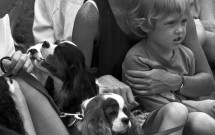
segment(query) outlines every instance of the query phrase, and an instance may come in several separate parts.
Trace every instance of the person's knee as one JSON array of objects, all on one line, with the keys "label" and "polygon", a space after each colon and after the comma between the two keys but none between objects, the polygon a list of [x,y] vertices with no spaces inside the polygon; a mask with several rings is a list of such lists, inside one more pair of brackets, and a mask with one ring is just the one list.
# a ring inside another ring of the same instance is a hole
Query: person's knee
[{"label": "person's knee", "polygon": [[184,133],[185,135],[188,134],[193,134],[198,135],[205,134],[209,134],[209,135],[214,133],[215,131],[215,123],[214,119],[207,114],[206,113],[198,112],[193,112],[189,114],[188,121],[184,129]]},{"label": "person's knee", "polygon": [[174,103],[171,103],[167,104],[164,108],[165,114],[168,118],[169,119],[170,119],[177,122],[180,121],[186,121],[186,120],[188,117],[188,111],[187,107],[180,103],[172,102]]},{"label": "person's knee", "polygon": [[189,120],[187,125],[192,128],[196,128],[203,125],[207,126],[208,124],[208,126],[212,124],[209,122],[215,122],[211,120],[213,119],[213,118],[207,114],[202,112],[197,112],[195,113],[191,113],[189,116]]},{"label": "person's knee", "polygon": [[170,114],[168,115],[174,115],[172,116],[179,115],[185,116],[183,115],[187,116],[188,112],[188,111],[187,107],[180,103],[174,102],[170,103],[165,106],[166,113]]},{"label": "person's knee", "polygon": [[211,32],[208,32],[207,30],[206,35],[206,40],[203,46],[203,51],[204,49],[205,55],[206,55],[209,62],[215,63],[215,52],[214,54],[215,48],[215,43],[214,45],[215,39],[215,33]]}]

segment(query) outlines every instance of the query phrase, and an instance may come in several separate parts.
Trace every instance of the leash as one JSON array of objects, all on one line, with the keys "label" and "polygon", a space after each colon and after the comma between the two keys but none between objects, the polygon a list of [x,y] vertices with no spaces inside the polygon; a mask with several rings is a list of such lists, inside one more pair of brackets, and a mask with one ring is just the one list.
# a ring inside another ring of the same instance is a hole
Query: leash
[{"label": "leash", "polygon": [[[47,91],[38,81],[38,80],[31,75],[25,71],[24,70],[20,70],[18,74],[23,80],[37,90],[47,98],[50,103],[52,107],[61,118],[64,117],[74,117],[72,118],[71,118],[69,123],[68,126],[69,127],[73,125],[77,120],[83,120],[83,116],[79,113],[75,114],[65,113],[61,113],[57,106],[56,105],[53,100],[50,96]],[[2,62],[4,59],[11,60],[11,58],[7,56],[0,59],[0,64],[1,70],[5,73],[1,76],[6,77],[12,77],[12,70],[6,71],[4,67]],[[183,128],[186,123],[185,124],[180,126],[163,131],[155,134],[153,135],[166,135],[177,131]],[[165,102],[159,101],[159,103],[166,104]],[[152,100],[157,102],[159,100],[154,100],[156,99]],[[176,102],[175,100],[174,102]]]},{"label": "leash", "polygon": [[[183,129],[186,124],[187,124],[188,118],[187,116],[186,122],[183,124],[179,126],[175,127],[162,131],[158,132],[152,135],[168,135],[182,129],[182,127]],[[151,123],[157,120],[155,120],[155,119],[159,111],[158,109],[154,111],[153,112],[150,117],[147,121],[147,123]],[[145,128],[150,128],[148,129],[153,130],[153,128],[147,126],[149,125],[145,124],[147,125],[143,124],[142,126],[143,132]],[[162,102],[157,102],[160,103],[164,103]],[[156,100],[151,100],[154,101]]]},{"label": "leash", "polygon": [[80,112],[74,114],[72,113],[63,113],[65,112],[61,113],[61,116],[59,117],[63,118],[67,117],[71,117],[68,123],[67,127],[70,127],[74,125],[76,123],[74,122],[81,121],[85,118],[84,117]]},{"label": "leash", "polygon": [[[50,96],[47,91],[41,84],[40,82],[39,84],[39,81],[31,75],[25,71],[24,70],[20,70],[18,73],[19,77],[21,77],[24,81],[37,90],[47,98],[52,107],[60,117],[61,112],[60,111],[56,105],[53,100]],[[5,57],[4,57],[0,60],[0,64],[1,70],[5,73],[1,76],[6,77],[10,77],[8,78],[12,77],[12,69],[8,71],[6,71],[3,65],[2,61],[5,59],[10,60],[11,62],[11,58],[7,56]]]},{"label": "leash", "polygon": [[[197,111],[198,112],[204,112],[188,104],[183,102],[178,95],[174,92],[171,93],[175,94],[173,95],[179,99],[179,100],[172,99],[164,96],[160,94],[156,94],[170,102],[177,102],[182,104]],[[186,124],[188,120],[188,117],[185,123],[185,124],[182,125],[177,127],[166,130],[155,134],[153,135],[167,135],[177,131],[183,128]],[[139,96],[134,96],[138,98],[139,97],[140,97],[153,102],[164,105],[166,104],[168,104],[163,101],[153,98],[152,98],[145,96],[137,95]],[[153,67],[152,67],[148,65],[149,69],[149,70],[156,69],[162,69],[166,71],[167,71],[167,69],[161,65],[157,65]],[[151,121],[153,121],[155,117],[153,117]],[[213,119],[215,118],[211,116]]]},{"label": "leash", "polygon": [[[152,135],[168,135],[182,129],[187,123],[188,119],[188,118],[187,116],[186,122],[183,124],[179,126],[175,127],[162,131],[159,132]],[[146,122],[147,122],[146,125],[144,123],[142,127],[142,128],[144,132],[145,128],[150,129],[148,130],[153,130],[153,128],[149,127],[149,124],[148,126],[147,123],[151,123],[157,120],[155,120],[155,119],[159,111],[158,109],[154,111],[153,111],[151,115],[149,113],[150,117]]]},{"label": "leash", "polygon": [[160,132],[153,135],[168,135],[181,129],[185,126],[187,122],[184,122],[186,123],[182,125],[177,127],[173,128],[163,131]]},{"label": "leash", "polygon": [[[202,111],[190,105],[183,102],[182,101],[178,95],[174,92],[172,90],[173,95],[179,99],[179,101],[177,100],[172,99],[164,96],[160,94],[156,94],[159,96],[171,102],[178,102],[182,104],[195,110],[199,112],[203,112]],[[139,95],[135,97],[141,97],[156,103],[161,104],[165,104],[163,105],[168,104],[164,102],[156,99],[144,96]],[[161,69],[167,71],[167,69],[161,65],[157,65],[152,67],[148,65],[148,66],[150,70],[155,69]]]},{"label": "leash", "polygon": [[[199,112],[203,112],[202,111],[188,104],[183,102],[182,100],[178,101],[164,96],[160,94],[159,95],[159,96],[171,102],[178,102],[186,106],[195,110]],[[176,94],[174,92],[173,94],[176,96]],[[178,98],[179,98],[179,97],[178,96]]]},{"label": "leash", "polygon": [[[182,100],[178,100],[180,101],[166,97],[160,94],[156,94],[163,98],[169,101],[170,102],[177,102],[182,104],[199,112],[203,112],[202,111],[186,103],[182,102]],[[145,96],[139,96],[139,95],[135,97],[139,98],[140,97],[148,100],[156,103],[164,105],[168,103],[165,102],[154,98],[152,98]],[[174,92],[173,94],[176,96]],[[179,96],[178,98],[180,99]]]},{"label": "leash", "polygon": [[[159,132],[153,135],[167,135],[177,131],[181,129],[186,125],[188,118],[187,119],[185,123],[185,124],[182,125],[177,127],[173,128],[163,131]],[[166,97],[160,94],[156,94],[163,98],[171,102],[177,102],[182,104],[195,110],[199,112],[203,112],[202,111],[186,103],[182,102],[182,100],[178,100],[180,101]],[[153,98],[152,98],[145,96],[141,96],[137,95],[139,96],[134,96],[138,98],[139,97],[141,97],[147,100],[160,104],[164,105],[168,103],[166,103],[160,100]],[[152,116],[151,122],[152,120],[153,122],[155,117]],[[176,96],[174,92],[173,94]],[[180,99],[178,96],[177,97]],[[211,117],[213,118],[212,115]],[[157,114],[156,112],[155,116],[156,114]]]},{"label": "leash", "polygon": [[[69,122],[67,126],[70,127],[77,121],[83,120],[83,115],[80,113],[73,114],[69,113],[62,112],[60,111],[55,103],[51,97],[48,93],[47,91],[38,80],[31,75],[25,71],[24,70],[20,70],[18,73],[19,77],[21,77],[24,81],[30,85],[42,94],[47,98],[52,107],[55,111],[60,117],[61,118],[66,118],[70,117],[70,118]],[[6,77],[7,77],[11,78],[12,76],[12,69],[8,71],[6,71],[3,65],[2,61],[5,59],[10,60],[11,62],[11,58],[7,56],[0,59],[0,66],[1,70],[5,73],[1,76]]]}]

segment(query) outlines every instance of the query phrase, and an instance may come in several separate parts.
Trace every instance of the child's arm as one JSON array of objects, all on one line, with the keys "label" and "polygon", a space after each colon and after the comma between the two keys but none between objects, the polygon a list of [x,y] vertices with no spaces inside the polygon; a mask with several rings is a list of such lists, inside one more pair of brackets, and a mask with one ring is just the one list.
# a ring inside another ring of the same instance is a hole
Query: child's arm
[{"label": "child's arm", "polygon": [[[134,61],[138,61],[139,65],[142,65],[137,68],[139,66],[130,66],[130,68],[127,68],[123,69],[126,71],[125,73],[127,83],[129,84],[133,91],[134,92],[137,94],[144,95],[153,95],[174,90],[176,91],[180,88],[182,80],[181,76],[168,72],[161,66],[156,62],[145,57],[141,57],[136,57],[136,60]],[[127,69],[127,71],[125,70],[126,69]]]},{"label": "child's arm", "polygon": [[[195,71],[196,69],[195,75],[191,76],[184,76],[184,84],[182,94],[188,97],[194,98],[206,95],[208,95],[215,90],[215,84],[213,76],[210,68],[202,48],[201,47],[200,43],[198,42],[195,25],[193,19],[189,16],[187,30],[187,35],[185,39],[183,44],[184,44],[193,51],[195,59],[195,67],[196,65]],[[131,82],[130,86],[136,89],[142,89],[142,94],[145,95],[151,95],[161,93],[163,89],[170,90],[170,89],[175,91],[179,90],[182,84],[182,77],[176,74],[173,74],[160,69],[152,69],[154,70],[144,71],[138,71],[130,70],[126,72],[127,80],[128,78],[130,83]],[[141,82],[143,85],[146,80],[148,83],[149,81],[148,85],[144,85],[144,87],[139,85]],[[151,65],[153,68],[153,62],[149,61],[146,65]],[[142,80],[145,79],[145,81],[141,81],[139,80]],[[145,63],[145,61],[142,62]]]},{"label": "child's arm", "polygon": [[[165,70],[158,62],[149,59],[147,55],[143,52],[136,54],[135,51],[140,49],[136,47],[136,50],[129,51],[124,61],[122,66],[123,70],[123,81],[127,83],[130,86],[134,93],[142,95],[152,95],[160,93],[167,92],[174,90],[178,90],[181,84],[181,77],[175,74],[170,73]],[[139,60],[143,58],[143,61]],[[165,80],[167,82],[164,82],[164,78]],[[179,81],[176,80],[178,79]]]}]

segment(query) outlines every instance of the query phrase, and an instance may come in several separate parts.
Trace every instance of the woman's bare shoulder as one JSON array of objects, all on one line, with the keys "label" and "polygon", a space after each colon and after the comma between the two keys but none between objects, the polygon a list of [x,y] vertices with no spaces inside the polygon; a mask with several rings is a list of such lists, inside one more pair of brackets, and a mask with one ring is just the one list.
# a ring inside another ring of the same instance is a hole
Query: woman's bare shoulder
[{"label": "woman's bare shoulder", "polygon": [[85,2],[81,7],[78,12],[76,16],[76,19],[81,19],[79,20],[91,22],[98,21],[99,17],[99,12],[97,8],[98,7],[94,7],[96,6],[90,2]]},{"label": "woman's bare shoulder", "polygon": [[[76,33],[80,33],[80,30],[83,35],[82,31],[83,32],[84,31],[86,32],[85,34],[89,33],[92,34],[96,35],[98,30],[99,16],[99,12],[95,6],[91,3],[89,2],[85,2],[81,7],[78,12],[76,16],[73,30],[73,35],[74,33],[73,37],[76,38],[77,38],[77,37],[75,36],[80,35]],[[81,37],[78,37],[78,39],[79,38]]]}]

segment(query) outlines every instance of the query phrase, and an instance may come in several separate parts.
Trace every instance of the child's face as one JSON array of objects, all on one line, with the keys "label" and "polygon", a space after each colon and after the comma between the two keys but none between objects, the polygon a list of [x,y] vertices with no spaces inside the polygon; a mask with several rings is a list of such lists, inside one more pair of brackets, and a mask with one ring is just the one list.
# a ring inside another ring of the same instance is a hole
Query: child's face
[{"label": "child's face", "polygon": [[11,11],[9,10],[12,10],[13,7],[17,6],[22,3],[22,0],[0,0],[0,18],[2,18],[7,14]]},{"label": "child's face", "polygon": [[164,49],[164,51],[168,51],[166,50],[168,49],[172,50],[177,48],[181,43],[184,39],[186,34],[187,18],[187,16],[186,15],[180,16],[177,14],[172,14],[171,16],[165,17],[157,22],[154,30],[148,33],[148,38],[156,45],[161,49]]}]

